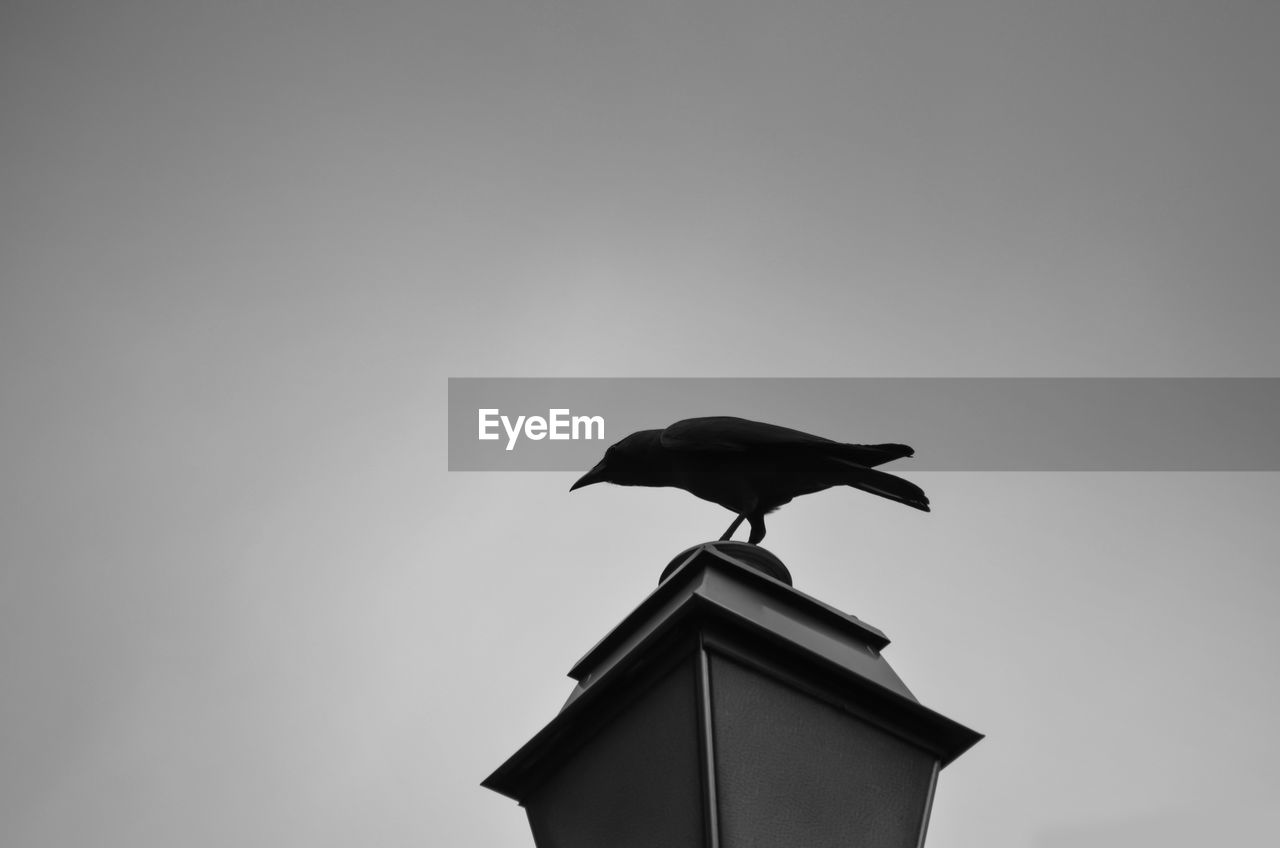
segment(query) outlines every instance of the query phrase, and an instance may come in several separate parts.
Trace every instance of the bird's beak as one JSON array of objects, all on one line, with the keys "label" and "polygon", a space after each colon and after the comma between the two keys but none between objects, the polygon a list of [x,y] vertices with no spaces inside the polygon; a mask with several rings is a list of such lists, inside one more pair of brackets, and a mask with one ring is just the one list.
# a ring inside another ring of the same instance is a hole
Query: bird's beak
[{"label": "bird's beak", "polygon": [[602,482],[606,480],[604,465],[602,461],[594,467],[580,478],[570,487],[570,491],[596,483]]}]

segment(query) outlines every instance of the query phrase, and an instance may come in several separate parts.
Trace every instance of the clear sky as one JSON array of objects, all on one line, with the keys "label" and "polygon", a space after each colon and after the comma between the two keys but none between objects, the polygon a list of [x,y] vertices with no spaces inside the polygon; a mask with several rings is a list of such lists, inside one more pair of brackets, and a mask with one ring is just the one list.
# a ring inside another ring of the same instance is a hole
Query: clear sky
[{"label": "clear sky", "polygon": [[[722,532],[728,513],[677,492],[568,488],[572,474],[446,472],[446,378],[464,376],[1280,376],[1280,167],[1280,6],[1263,2],[540,2],[6,2],[0,9],[0,843],[15,848],[190,846],[531,846],[521,810],[477,783],[554,714],[571,687],[563,672],[648,592],[671,555]],[[915,473],[937,507],[928,517],[849,490],[804,499],[771,518],[769,542],[804,590],[887,631],[889,661],[925,703],[989,736],[942,775],[930,848],[1263,844],[1280,784],[1277,474]],[[892,441],[895,434],[823,433],[855,441]]]}]

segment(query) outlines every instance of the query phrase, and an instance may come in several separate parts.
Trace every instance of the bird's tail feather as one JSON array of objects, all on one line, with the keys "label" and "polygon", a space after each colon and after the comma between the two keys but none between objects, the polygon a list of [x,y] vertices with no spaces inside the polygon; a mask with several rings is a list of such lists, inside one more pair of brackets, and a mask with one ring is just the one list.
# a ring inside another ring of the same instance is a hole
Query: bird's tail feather
[{"label": "bird's tail feather", "polygon": [[848,485],[904,504],[926,512],[930,511],[929,499],[921,488],[902,478],[877,470],[849,463],[849,469],[844,482]]},{"label": "bird's tail feather", "polygon": [[865,467],[874,467],[901,458],[914,456],[914,450],[909,446],[901,444],[891,443],[869,445],[849,444],[841,443],[833,452],[842,459],[856,463]]}]

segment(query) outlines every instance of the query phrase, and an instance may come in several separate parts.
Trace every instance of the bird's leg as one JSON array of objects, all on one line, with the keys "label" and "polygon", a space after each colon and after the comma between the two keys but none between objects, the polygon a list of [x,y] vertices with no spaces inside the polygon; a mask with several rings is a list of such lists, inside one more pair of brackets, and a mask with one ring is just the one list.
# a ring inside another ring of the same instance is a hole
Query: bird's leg
[{"label": "bird's leg", "polygon": [[757,546],[763,539],[766,533],[763,510],[749,516],[751,530],[748,542]]},{"label": "bird's leg", "polygon": [[733,534],[747,517],[745,514],[739,514],[722,536],[719,541],[729,541]]}]

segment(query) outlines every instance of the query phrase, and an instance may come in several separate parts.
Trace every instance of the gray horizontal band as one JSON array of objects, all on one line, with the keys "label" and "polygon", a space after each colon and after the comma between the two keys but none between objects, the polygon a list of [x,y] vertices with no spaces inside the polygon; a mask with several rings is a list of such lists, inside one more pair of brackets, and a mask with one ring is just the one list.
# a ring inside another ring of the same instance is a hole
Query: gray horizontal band
[{"label": "gray horizontal band", "polygon": [[[786,426],[840,441],[859,443],[899,442],[915,447],[916,457],[891,463],[887,471],[1280,471],[1280,378],[450,378],[449,383],[449,469],[453,471],[509,470],[582,471],[595,463],[608,445],[636,430],[664,427],[680,419],[709,415],[733,415]],[[488,414],[490,439],[479,439],[481,410],[497,410]],[[528,420],[539,418],[548,426],[527,428]]]}]

